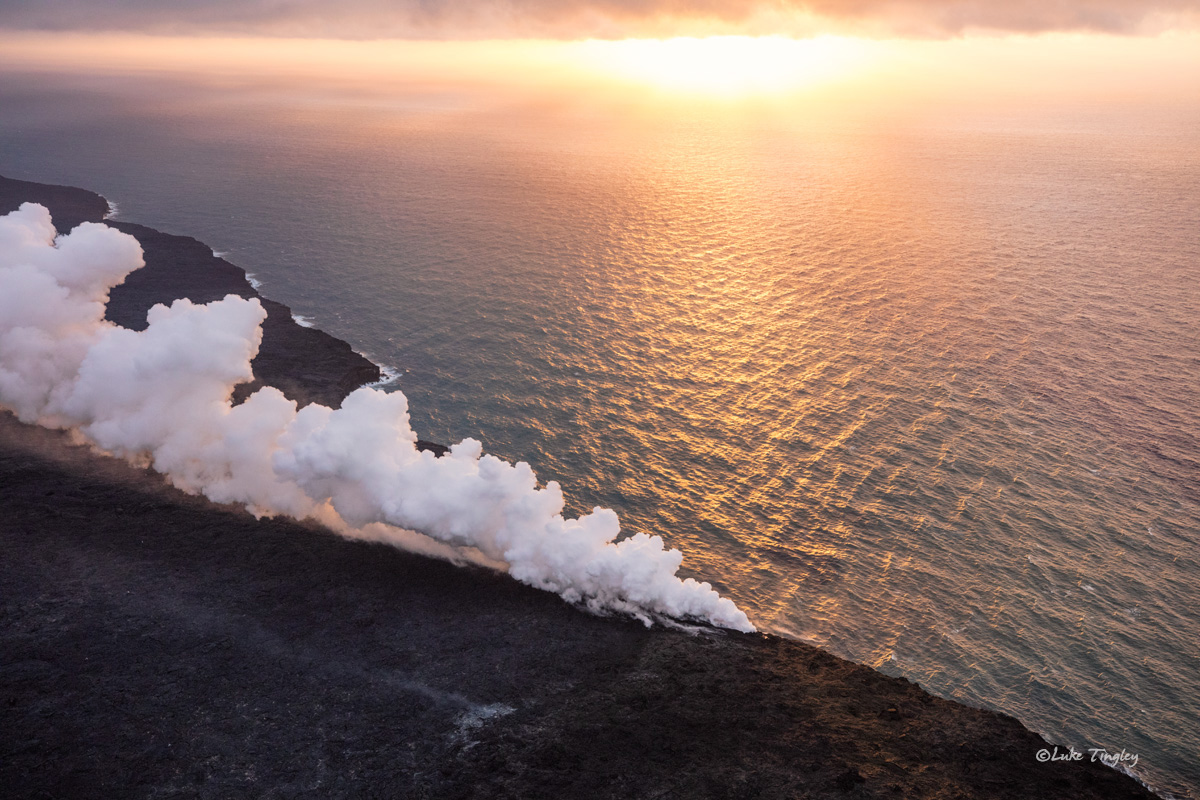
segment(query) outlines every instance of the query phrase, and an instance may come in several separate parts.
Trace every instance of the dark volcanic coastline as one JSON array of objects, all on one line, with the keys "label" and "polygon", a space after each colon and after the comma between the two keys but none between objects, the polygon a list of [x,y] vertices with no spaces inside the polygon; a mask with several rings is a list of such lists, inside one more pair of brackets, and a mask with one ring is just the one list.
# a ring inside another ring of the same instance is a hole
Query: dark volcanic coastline
[{"label": "dark volcanic coastline", "polygon": [[[215,255],[210,247],[192,238],[165,234],[148,227],[123,221],[107,220],[107,224],[138,239],[144,249],[146,265],[112,291],[107,318],[132,330],[146,329],[146,312],[152,305],[184,298],[203,304],[232,294],[259,298],[267,312],[260,352],[253,365],[256,382],[239,387],[242,398],[264,384],[274,386],[302,405],[315,401],[336,408],[347,393],[362,385],[380,380],[380,368],[352,350],[348,344],[316,329],[297,325],[288,306],[262,297],[249,283],[243,270]],[[50,209],[57,229],[65,233],[84,221],[103,222],[109,206],[104,198],[86,190],[0,178],[0,215],[13,211],[23,202],[37,202]]]},{"label": "dark volcanic coastline", "polygon": [[[915,685],[780,637],[714,631],[700,635],[591,616],[504,576],[337,537],[316,526],[288,520],[264,520],[175,491],[157,475],[73,444],[68,434],[27,426],[0,412],[0,609],[1,784],[5,796],[27,798],[212,797],[704,797],[1153,798],[1133,779],[1088,760],[1040,763],[1035,755],[1048,745],[1010,717],[933,697]],[[128,327],[143,328],[148,306],[184,296],[200,303],[230,294],[257,296],[242,272],[199,242],[126,222],[108,221],[142,242],[148,264],[113,292],[108,317]],[[269,314],[254,374],[298,401],[337,405],[350,390],[380,377],[377,368],[338,339],[295,324],[286,306],[263,299]],[[90,191],[0,179],[0,215],[29,200],[49,207],[60,230],[104,217],[108,203]]]}]

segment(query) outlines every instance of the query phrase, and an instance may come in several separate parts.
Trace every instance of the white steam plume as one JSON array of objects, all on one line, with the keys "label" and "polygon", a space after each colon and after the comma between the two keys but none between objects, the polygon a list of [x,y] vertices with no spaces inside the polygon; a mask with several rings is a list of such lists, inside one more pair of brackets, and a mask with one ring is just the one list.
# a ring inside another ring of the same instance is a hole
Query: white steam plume
[{"label": "white steam plume", "polygon": [[138,241],[103,224],[85,223],[57,240],[48,210],[28,203],[0,220],[0,403],[26,422],[75,429],[104,451],[151,465],[178,487],[223,503],[238,503],[257,514],[318,518],[346,534],[412,546],[422,540],[410,530],[506,569],[514,578],[599,611],[621,611],[648,621],[655,615],[702,620],[733,629],[754,630],[745,614],[706,583],[676,577],[683,554],[665,548],[661,537],[639,533],[615,543],[620,527],[614,511],[598,508],[578,519],[564,519],[562,491],[555,481],[540,489],[528,463],[513,465],[481,453],[481,443],[467,438],[441,458],[417,449],[404,394],[360,387],[336,410],[313,404],[300,410],[274,387],[261,389],[237,407],[230,402],[234,385],[249,380],[266,314],[258,300],[233,296],[201,306],[184,299],[150,309],[147,329],[138,333],[103,320],[109,290],[144,263]]}]

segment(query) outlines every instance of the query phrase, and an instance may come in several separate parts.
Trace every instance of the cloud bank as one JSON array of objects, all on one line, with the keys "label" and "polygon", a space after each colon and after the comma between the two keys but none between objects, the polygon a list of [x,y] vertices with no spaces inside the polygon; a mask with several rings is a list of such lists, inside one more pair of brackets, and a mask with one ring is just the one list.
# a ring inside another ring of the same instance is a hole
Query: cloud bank
[{"label": "cloud bank", "polygon": [[58,238],[47,209],[28,203],[0,220],[0,403],[25,422],[72,429],[106,452],[152,466],[180,488],[220,502],[240,504],[257,514],[315,518],[349,535],[419,547],[423,536],[506,569],[514,578],[600,612],[627,612],[649,623],[656,616],[698,620],[738,630],[754,630],[744,613],[705,583],[677,577],[683,554],[665,547],[660,537],[637,533],[616,543],[620,528],[615,512],[599,508],[578,519],[564,519],[562,490],[554,481],[540,489],[531,467],[482,455],[479,442],[467,438],[441,458],[417,450],[405,396],[362,387],[347,397],[340,410],[312,404],[300,410],[277,389],[263,388],[237,407],[230,404],[233,386],[249,380],[266,314],[258,300],[233,296],[201,306],[184,299],[150,309],[147,328],[139,333],[103,320],[109,291],[143,263],[140,245],[131,237],[101,224],[87,223]]},{"label": "cloud bank", "polygon": [[1181,24],[1194,24],[1200,12],[1200,0],[797,0],[194,0],[166,3],[156,0],[0,0],[0,27],[15,29],[273,35],[343,38],[461,38],[523,36],[562,38],[653,36],[707,33],[777,33],[808,34],[827,32],[940,37],[978,30],[1030,33],[1052,31],[1155,32]]}]

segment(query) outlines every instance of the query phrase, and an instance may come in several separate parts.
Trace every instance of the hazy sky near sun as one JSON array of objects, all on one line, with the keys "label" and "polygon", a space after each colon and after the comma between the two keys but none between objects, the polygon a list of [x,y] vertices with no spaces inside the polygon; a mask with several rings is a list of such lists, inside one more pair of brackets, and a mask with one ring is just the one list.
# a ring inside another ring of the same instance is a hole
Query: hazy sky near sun
[{"label": "hazy sky near sun", "polygon": [[0,70],[12,73],[67,72],[82,76],[129,74],[216,76],[229,85],[260,80],[303,80],[309,89],[387,93],[406,87],[485,86],[574,92],[587,85],[589,98],[631,87],[678,95],[734,96],[829,91],[844,105],[861,96],[875,103],[927,101],[991,104],[1055,99],[1200,105],[1200,0],[174,0],[0,0]]},{"label": "hazy sky near sun", "polygon": [[1078,31],[1136,34],[1181,27],[1194,28],[1200,20],[1200,0],[176,0],[0,0],[0,27],[11,30],[151,32],[155,33],[308,36],[340,38],[426,38],[525,37],[570,38],[729,34],[782,34],[808,36],[822,33],[941,38],[979,31],[1028,33]]}]

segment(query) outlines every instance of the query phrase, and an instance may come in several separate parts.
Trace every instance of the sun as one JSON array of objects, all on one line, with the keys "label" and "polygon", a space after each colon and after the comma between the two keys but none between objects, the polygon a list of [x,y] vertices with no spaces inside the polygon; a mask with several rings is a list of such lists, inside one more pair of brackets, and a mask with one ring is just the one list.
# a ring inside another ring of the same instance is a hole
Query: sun
[{"label": "sun", "polygon": [[622,80],[645,84],[680,93],[734,96],[738,95],[785,92],[843,77],[863,65],[867,53],[857,40],[828,36],[802,40],[783,37],[715,36],[706,38],[640,39],[583,42],[582,55],[590,67]]}]

